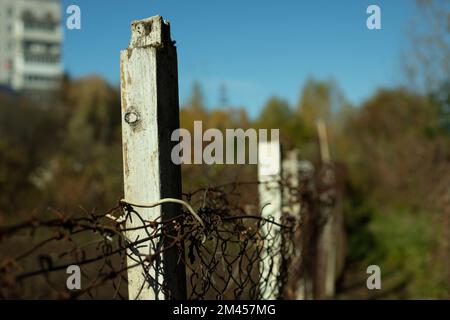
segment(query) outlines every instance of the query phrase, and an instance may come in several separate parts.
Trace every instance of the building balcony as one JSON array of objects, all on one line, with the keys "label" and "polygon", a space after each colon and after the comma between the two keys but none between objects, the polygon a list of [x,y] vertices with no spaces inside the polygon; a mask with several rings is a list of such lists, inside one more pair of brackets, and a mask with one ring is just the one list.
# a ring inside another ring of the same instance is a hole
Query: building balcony
[{"label": "building balcony", "polygon": [[35,41],[53,43],[57,44],[62,42],[62,33],[59,27],[57,29],[53,30],[31,29],[25,29],[21,31],[23,32],[19,32],[18,37],[26,41]]},{"label": "building balcony", "polygon": [[23,65],[23,73],[26,74],[36,74],[44,76],[55,77],[62,75],[63,71],[63,69],[60,63],[43,63],[29,62],[25,62]]}]

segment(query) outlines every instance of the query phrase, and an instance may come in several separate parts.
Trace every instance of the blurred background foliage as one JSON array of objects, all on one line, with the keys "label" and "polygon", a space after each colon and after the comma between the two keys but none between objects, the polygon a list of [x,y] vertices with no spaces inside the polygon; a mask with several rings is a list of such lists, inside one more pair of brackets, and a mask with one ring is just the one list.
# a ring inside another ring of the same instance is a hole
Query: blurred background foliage
[{"label": "blurred background foliage", "polygon": [[[411,29],[411,46],[405,56],[404,67],[407,80],[404,85],[393,88],[381,88],[360,105],[350,105],[335,79],[310,79],[299,91],[299,99],[295,105],[290,105],[281,97],[272,97],[263,107],[258,117],[250,119],[244,107],[224,106],[212,110],[205,105],[200,84],[193,83],[191,98],[181,109],[181,126],[192,131],[194,120],[203,120],[203,128],[279,128],[283,149],[298,148],[304,157],[318,164],[316,121],[323,118],[328,124],[333,158],[345,173],[346,181],[344,210],[348,241],[346,270],[339,284],[337,298],[450,298],[450,130],[450,14],[437,1],[419,1],[424,17],[420,22],[433,24],[431,28]],[[49,108],[40,108],[23,98],[0,92],[0,224],[11,223],[31,213],[53,208],[65,212],[81,210],[105,210],[115,205],[122,194],[122,170],[119,90],[97,76],[75,79],[66,76],[54,104]],[[256,181],[256,165],[184,165],[183,170],[183,187],[186,192],[202,186],[217,185],[235,180]],[[381,266],[383,291],[371,294],[365,287],[366,268],[370,263]],[[257,191],[250,189],[241,197],[250,205],[257,205]]]}]

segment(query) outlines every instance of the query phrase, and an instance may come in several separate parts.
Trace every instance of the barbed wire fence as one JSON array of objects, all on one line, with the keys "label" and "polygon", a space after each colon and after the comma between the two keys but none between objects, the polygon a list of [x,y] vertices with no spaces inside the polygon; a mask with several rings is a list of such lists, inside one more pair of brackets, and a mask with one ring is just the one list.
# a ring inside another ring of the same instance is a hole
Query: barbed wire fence
[{"label": "barbed wire fence", "polygon": [[[162,253],[171,248],[177,248],[180,262],[187,270],[187,298],[192,299],[261,299],[261,293],[267,290],[275,290],[278,298],[295,299],[300,278],[314,278],[317,267],[317,238],[334,206],[333,198],[334,186],[318,189],[322,182],[319,175],[302,176],[299,186],[294,188],[284,181],[278,181],[280,187],[295,195],[302,208],[300,216],[293,216],[287,212],[283,213],[281,224],[262,217],[258,211],[251,215],[241,202],[238,188],[256,186],[261,182],[237,182],[215,187],[202,188],[182,196],[193,207],[205,226],[188,210],[183,209],[178,217],[164,221],[159,218],[154,221],[147,221],[140,216],[138,208],[124,202],[101,214],[89,213],[77,217],[54,212],[55,218],[44,220],[34,216],[19,224],[0,228],[0,253],[11,246],[24,248],[14,255],[5,257],[2,253],[0,263],[0,298],[30,298],[93,299],[98,298],[127,299],[127,271],[131,268],[139,268],[149,284],[170,298],[171,294],[165,283],[159,283],[151,269],[161,267]],[[67,268],[72,265],[81,266],[83,287],[79,290],[68,290],[66,286]],[[139,239],[127,239],[126,220],[137,219],[148,237]],[[154,240],[154,253],[146,256],[139,254],[139,245]],[[261,275],[277,278],[276,285],[268,283],[268,279],[261,279]],[[280,268],[274,268],[274,263],[281,257]],[[126,257],[132,257],[134,264],[127,264]],[[264,235],[261,231],[264,225],[269,231]],[[263,246],[268,241],[272,246]]]}]

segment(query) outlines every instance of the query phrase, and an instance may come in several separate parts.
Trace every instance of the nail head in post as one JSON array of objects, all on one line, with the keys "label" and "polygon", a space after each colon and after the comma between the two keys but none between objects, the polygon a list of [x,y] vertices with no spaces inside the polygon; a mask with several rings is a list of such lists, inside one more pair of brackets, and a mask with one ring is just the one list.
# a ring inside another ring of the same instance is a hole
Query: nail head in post
[{"label": "nail head in post", "polygon": [[138,112],[134,110],[130,110],[125,113],[125,122],[129,124],[130,125],[135,125],[139,122],[140,118],[140,116]]}]

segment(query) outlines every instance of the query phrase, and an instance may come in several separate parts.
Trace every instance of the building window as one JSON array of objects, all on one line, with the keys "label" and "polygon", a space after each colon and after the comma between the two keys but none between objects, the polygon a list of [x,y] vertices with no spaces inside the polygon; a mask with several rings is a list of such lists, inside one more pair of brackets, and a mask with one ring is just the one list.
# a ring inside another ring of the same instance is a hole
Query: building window
[{"label": "building window", "polygon": [[52,31],[56,30],[57,24],[58,23],[53,20],[47,19],[39,19],[35,17],[30,13],[29,12],[25,12],[22,17],[23,22],[25,30],[37,30],[48,31]]},{"label": "building window", "polygon": [[25,53],[25,61],[31,63],[38,63],[51,64],[55,64],[59,63],[60,59],[60,57],[61,56],[57,55],[37,54]]}]

